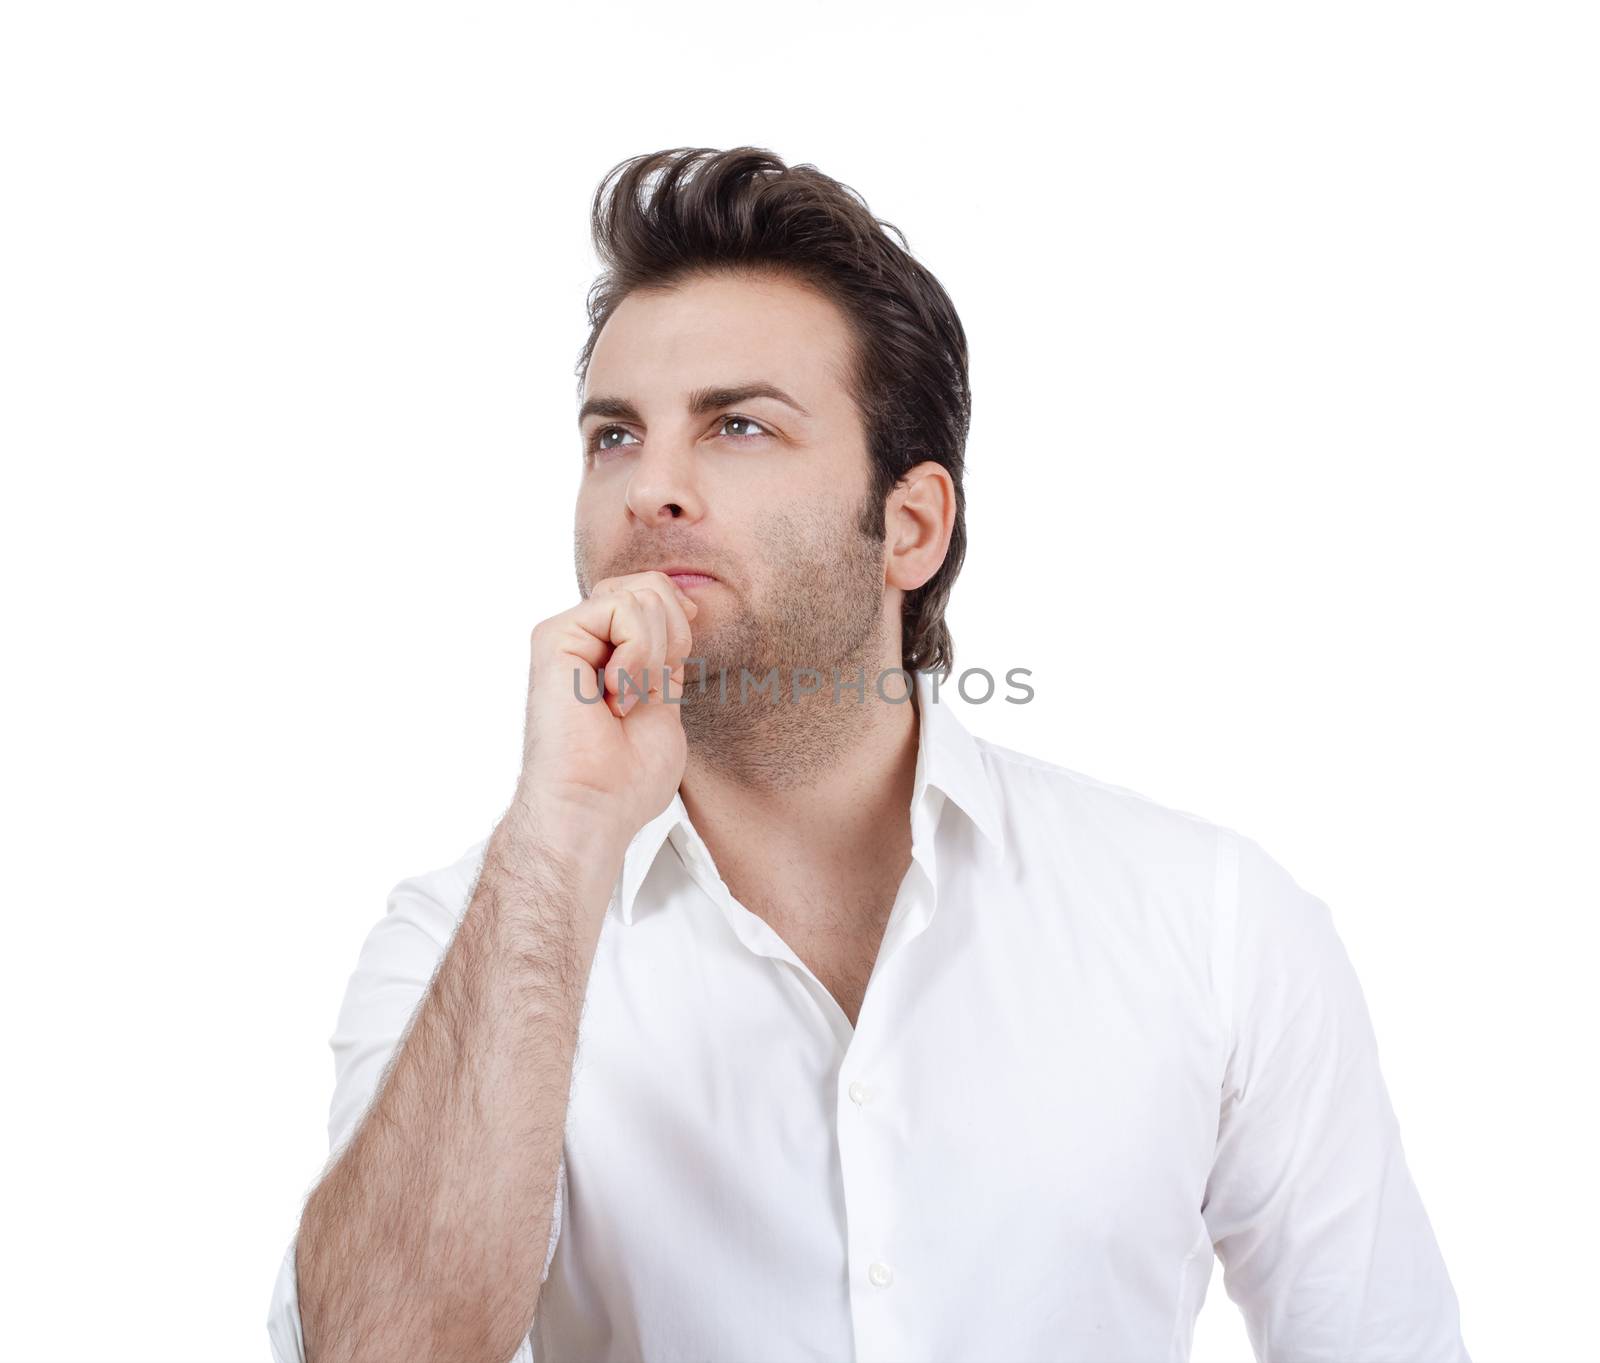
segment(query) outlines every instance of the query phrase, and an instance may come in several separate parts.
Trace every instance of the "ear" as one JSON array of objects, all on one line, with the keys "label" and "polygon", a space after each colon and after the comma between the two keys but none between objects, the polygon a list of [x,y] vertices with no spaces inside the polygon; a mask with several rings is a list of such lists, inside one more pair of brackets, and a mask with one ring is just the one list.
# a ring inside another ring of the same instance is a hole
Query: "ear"
[{"label": "ear", "polygon": [[924,585],[937,571],[944,560],[952,534],[956,511],[955,487],[947,470],[934,461],[924,461],[910,468],[888,496],[885,511],[886,585],[909,593]]}]

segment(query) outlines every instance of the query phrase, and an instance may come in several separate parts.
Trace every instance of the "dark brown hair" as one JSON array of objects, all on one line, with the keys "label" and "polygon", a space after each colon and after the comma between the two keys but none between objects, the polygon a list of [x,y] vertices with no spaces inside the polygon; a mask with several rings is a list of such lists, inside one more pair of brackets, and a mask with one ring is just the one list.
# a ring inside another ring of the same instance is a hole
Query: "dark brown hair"
[{"label": "dark brown hair", "polygon": [[965,553],[963,468],[971,405],[966,337],[956,309],[936,278],[910,255],[901,230],[875,217],[857,192],[806,164],[790,167],[768,150],[744,146],[727,150],[680,148],[644,154],[621,162],[605,175],[594,196],[591,231],[603,272],[588,291],[590,331],[577,365],[580,393],[600,331],[620,303],[635,289],[669,287],[695,275],[724,272],[774,272],[816,289],[844,311],[856,343],[848,383],[867,435],[872,477],[861,529],[876,540],[884,538],[884,500],[912,465],[930,459],[946,468],[954,485],[957,511],[944,563],[924,585],[906,595],[902,626],[903,666],[944,672],[953,666],[953,643],[943,616]]}]

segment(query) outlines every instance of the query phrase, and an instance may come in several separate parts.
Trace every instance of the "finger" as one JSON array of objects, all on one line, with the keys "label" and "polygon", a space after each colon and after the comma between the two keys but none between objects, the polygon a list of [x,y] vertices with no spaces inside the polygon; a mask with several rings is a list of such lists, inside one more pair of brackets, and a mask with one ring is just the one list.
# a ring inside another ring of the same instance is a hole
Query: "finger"
[{"label": "finger", "polygon": [[595,591],[630,589],[647,597],[652,594],[659,597],[666,611],[666,630],[663,652],[651,661],[660,675],[652,675],[652,694],[659,690],[665,695],[668,672],[681,690],[684,681],[687,659],[694,645],[690,619],[698,613],[699,605],[664,573],[652,571],[606,579],[596,584]]},{"label": "finger", "polygon": [[667,640],[667,607],[660,593],[649,589],[636,589],[633,594],[638,602],[649,632],[648,661],[649,671],[647,693],[653,695],[662,692]]},{"label": "finger", "polygon": [[680,624],[686,632],[690,621],[698,614],[699,604],[664,573],[657,571],[632,574],[606,579],[596,585],[594,591],[598,593],[604,588],[611,590],[648,587],[661,593],[668,609],[669,618],[681,616]]},{"label": "finger", "polygon": [[666,633],[661,665],[681,687],[684,677],[684,660],[693,648],[693,635],[690,621],[698,613],[699,605],[665,574],[652,572],[642,575],[646,585],[658,589],[665,606]]},{"label": "finger", "polygon": [[[698,605],[664,573],[654,571],[604,579],[594,585],[589,595],[575,607],[536,626],[532,645],[535,659],[558,653],[583,661],[600,676],[600,687],[613,713],[619,713],[620,671],[627,670],[630,675],[629,694],[633,694],[633,683],[643,676],[643,662],[634,650],[623,651],[629,642],[639,639],[649,626],[642,624],[642,602],[632,594],[641,589],[657,596],[666,610],[668,643],[676,658],[686,655],[693,644],[689,618],[698,612]],[[665,666],[665,654],[654,660],[658,668]],[[676,677],[681,684],[684,670],[679,662]]]},{"label": "finger", "polygon": [[[685,659],[691,652],[693,645],[692,629],[686,611],[672,609],[672,602],[667,602],[664,613],[665,633],[662,665],[680,687],[684,679]],[[698,604],[690,600],[689,605],[693,610],[698,611]]]},{"label": "finger", "polygon": [[640,588],[623,593],[632,600],[633,613],[627,617],[628,638],[608,666],[616,667],[619,714],[626,713],[634,706],[661,691],[666,632],[665,618],[666,608],[658,591]]},{"label": "finger", "polygon": [[614,631],[621,639],[604,669],[610,689],[625,709],[632,704],[648,689],[648,671],[652,656],[652,631],[644,602],[628,592],[620,594],[626,601],[616,609]]},{"label": "finger", "polygon": [[[616,704],[622,684],[620,675],[625,669],[630,675],[630,686],[642,677],[642,661],[649,648],[649,626],[643,615],[642,605],[629,591],[614,591],[594,595],[547,623],[552,627],[548,647],[587,663],[600,676],[600,686],[614,713],[620,713]],[[535,630],[536,640],[545,626]]]},{"label": "finger", "polygon": [[698,610],[698,603],[666,574],[655,570],[645,572],[620,575],[601,580],[591,588],[591,596],[609,590],[630,589],[652,583],[667,592],[669,596],[684,604],[691,613]]}]

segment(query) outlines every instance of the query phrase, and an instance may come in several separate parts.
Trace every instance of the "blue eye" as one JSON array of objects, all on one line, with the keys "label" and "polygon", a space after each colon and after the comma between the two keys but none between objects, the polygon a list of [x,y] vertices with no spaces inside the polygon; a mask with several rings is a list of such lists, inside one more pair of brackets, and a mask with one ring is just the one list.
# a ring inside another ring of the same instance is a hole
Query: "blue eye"
[{"label": "blue eye", "polygon": [[[621,438],[626,437],[636,444],[641,442],[631,432],[619,426],[608,425],[597,428],[589,438],[585,446],[586,452],[592,455],[608,452],[625,447]],[[771,436],[771,432],[760,423],[750,418],[731,413],[722,418],[719,424],[719,430],[735,423],[748,428],[754,428],[754,432],[732,433],[726,437],[739,443]],[[612,436],[620,437],[614,444],[609,440]]]},{"label": "blue eye", "polygon": [[597,429],[590,438],[587,448],[591,452],[607,451],[619,447],[615,445],[604,443],[608,435],[614,434],[626,436],[632,434],[623,428],[615,426],[606,426]]},{"label": "blue eye", "polygon": [[[731,423],[740,423],[746,426],[753,426],[762,434],[771,434],[760,424],[752,419],[737,415],[730,415],[722,419],[722,425],[725,426]],[[755,438],[749,435],[738,435],[733,438],[741,440]]]}]

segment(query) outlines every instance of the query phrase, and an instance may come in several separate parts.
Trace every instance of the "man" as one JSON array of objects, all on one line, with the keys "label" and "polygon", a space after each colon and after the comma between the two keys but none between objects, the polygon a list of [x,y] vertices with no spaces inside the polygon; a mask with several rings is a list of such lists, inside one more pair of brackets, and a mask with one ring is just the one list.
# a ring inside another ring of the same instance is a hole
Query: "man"
[{"label": "man", "polygon": [[[596,192],[593,229],[606,272],[590,296],[591,334],[580,360],[584,467],[575,515],[579,602],[533,629],[522,777],[501,823],[453,866],[400,883],[364,946],[338,1019],[330,1165],[308,1200],[268,1324],[276,1359],[345,1360],[1168,1360],[1185,1358],[1216,1252],[1262,1359],[1464,1360],[1455,1296],[1403,1156],[1362,995],[1327,911],[1248,838],[970,735],[935,694],[953,655],[943,612],[964,552],[962,457],[970,410],[965,333],[945,292],[843,185],[754,149],[681,149],[623,162]],[[1049,611],[1049,591],[1030,583],[1021,609]]]}]

